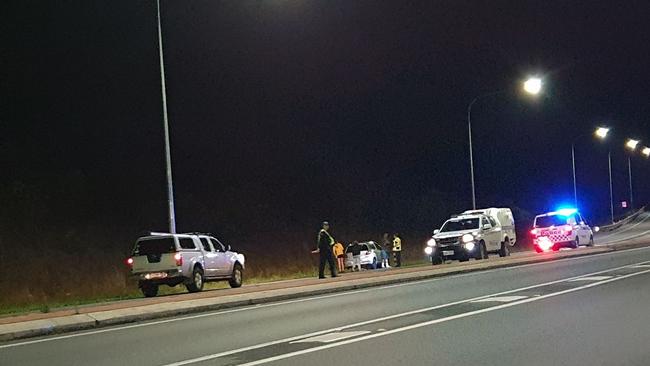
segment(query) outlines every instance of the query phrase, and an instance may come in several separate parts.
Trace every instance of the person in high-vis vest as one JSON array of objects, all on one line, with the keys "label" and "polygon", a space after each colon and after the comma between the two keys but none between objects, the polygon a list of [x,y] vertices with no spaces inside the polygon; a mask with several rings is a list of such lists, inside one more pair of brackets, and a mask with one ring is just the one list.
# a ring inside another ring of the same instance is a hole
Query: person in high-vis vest
[{"label": "person in high-vis vest", "polygon": [[325,271],[325,264],[328,263],[331,275],[331,277],[337,277],[337,273],[332,249],[335,243],[334,239],[329,233],[330,224],[326,221],[322,223],[322,227],[318,234],[318,238],[317,241],[318,249],[315,251],[319,253],[319,278],[321,279],[325,278],[324,269]]},{"label": "person in high-vis vest", "polygon": [[402,251],[401,243],[401,239],[398,234],[399,233],[395,233],[393,236],[393,249],[392,247],[393,254],[393,258],[394,266],[397,267],[401,267],[401,249]]}]

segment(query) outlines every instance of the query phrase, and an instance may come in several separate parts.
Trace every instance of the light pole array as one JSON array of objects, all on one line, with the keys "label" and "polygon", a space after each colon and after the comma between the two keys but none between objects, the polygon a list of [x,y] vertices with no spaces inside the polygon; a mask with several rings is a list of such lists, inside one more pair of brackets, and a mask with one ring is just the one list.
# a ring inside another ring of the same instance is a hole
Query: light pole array
[{"label": "light pole array", "polygon": [[[504,92],[504,90],[500,90],[480,95],[474,98],[469,104],[467,110],[468,137],[470,168],[470,174],[472,198],[472,208],[476,210],[476,195],[475,186],[474,167],[473,152],[472,133],[471,114],[473,105],[479,100],[489,96],[500,94]],[[523,90],[530,95],[536,95],[540,93],[542,88],[542,80],[536,77],[532,77],[523,82]]]},{"label": "light pole array", "polygon": [[[631,156],[628,156],[628,164],[629,186],[630,208],[632,209],[634,208],[633,199],[633,194],[632,173],[631,160]],[[637,150],[636,149],[640,142],[639,140],[632,139],[628,139],[625,145],[629,150],[633,152]]]}]

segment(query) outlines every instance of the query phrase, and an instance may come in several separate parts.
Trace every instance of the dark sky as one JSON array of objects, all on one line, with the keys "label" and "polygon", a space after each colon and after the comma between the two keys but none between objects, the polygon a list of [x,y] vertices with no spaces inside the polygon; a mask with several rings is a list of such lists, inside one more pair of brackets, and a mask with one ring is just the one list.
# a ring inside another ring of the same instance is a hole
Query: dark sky
[{"label": "dark sky", "polygon": [[[237,241],[310,232],[326,217],[344,234],[392,229],[425,234],[450,214],[471,207],[466,118],[467,105],[475,96],[501,89],[504,93],[479,100],[473,109],[478,206],[510,205],[535,214],[572,200],[570,145],[576,137],[577,174],[581,207],[598,222],[608,216],[607,149],[613,153],[615,201],[629,196],[624,138],[632,135],[650,143],[650,5],[645,1],[539,1],[169,1],[161,1],[174,178],[179,231],[209,229]],[[0,53],[0,151],[2,196],[16,212],[12,220],[49,220],[59,231],[81,226],[128,227],[130,231],[167,228],[162,119],[154,1],[82,1],[32,2],[3,2]],[[637,155],[632,162],[637,203],[645,203],[650,197],[646,182],[650,163]],[[520,84],[531,73],[544,77],[544,94],[535,99],[521,95]],[[615,128],[608,144],[597,142],[588,134],[600,123]]]}]

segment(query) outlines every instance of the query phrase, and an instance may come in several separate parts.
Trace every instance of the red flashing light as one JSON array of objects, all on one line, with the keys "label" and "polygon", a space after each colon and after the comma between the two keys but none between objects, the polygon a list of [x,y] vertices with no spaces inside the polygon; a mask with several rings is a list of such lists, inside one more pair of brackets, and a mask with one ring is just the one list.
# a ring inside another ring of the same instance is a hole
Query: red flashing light
[{"label": "red flashing light", "polygon": [[174,256],[175,261],[177,266],[182,266],[183,262],[183,259],[181,253],[176,253]]},{"label": "red flashing light", "polygon": [[134,262],[133,258],[128,258],[126,261],[127,266],[132,267]]}]

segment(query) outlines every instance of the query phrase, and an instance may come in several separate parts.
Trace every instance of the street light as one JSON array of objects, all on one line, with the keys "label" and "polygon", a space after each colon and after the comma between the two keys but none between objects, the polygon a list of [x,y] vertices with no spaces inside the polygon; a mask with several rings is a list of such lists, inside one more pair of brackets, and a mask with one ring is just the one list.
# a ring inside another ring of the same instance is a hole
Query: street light
[{"label": "street light", "polygon": [[531,95],[535,95],[539,94],[542,88],[542,81],[540,78],[536,77],[531,77],[525,81],[523,86],[525,91]]},{"label": "street light", "polygon": [[[473,146],[472,141],[471,113],[473,105],[480,99],[490,96],[496,95],[505,92],[504,90],[500,90],[494,92],[483,94],[476,97],[469,103],[467,110],[468,134],[469,155],[470,161],[470,172],[472,196],[472,208],[476,210],[475,178],[474,177]],[[532,95],[536,95],[540,93],[542,88],[542,82],[540,78],[535,77],[531,77],[524,82],[523,87],[526,92]]]},{"label": "street light", "polygon": [[646,158],[650,157],[650,147],[644,147],[641,152]]},{"label": "street light", "polygon": [[172,179],[171,156],[167,107],[167,102],[165,76],[163,53],[163,46],[161,26],[160,0],[156,0],[157,12],[157,25],[158,37],[159,59],[160,67],[161,89],[163,114],[165,146],[166,168],[167,188],[168,204],[169,226],[169,233],[176,233],[176,228],[174,204],[174,200]]},{"label": "street light", "polygon": [[[630,200],[630,208],[632,209],[634,208],[633,199],[633,190],[632,177],[631,160],[631,156],[628,156],[628,170],[629,178]],[[640,142],[639,140],[632,139],[628,139],[625,145],[628,149],[632,151],[632,152],[636,150],[636,148]]]},{"label": "street light", "polygon": [[[578,136],[573,140],[571,145],[572,161],[573,184],[574,192],[574,207],[578,207],[577,190],[576,174],[575,153],[575,142],[581,137],[585,136],[587,134],[583,134]],[[594,135],[601,140],[605,139],[610,129],[605,127],[599,127],[594,131]],[[611,170],[610,172],[610,192],[611,190]]]}]

